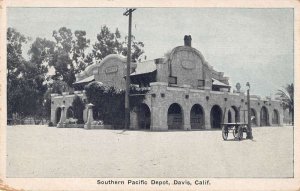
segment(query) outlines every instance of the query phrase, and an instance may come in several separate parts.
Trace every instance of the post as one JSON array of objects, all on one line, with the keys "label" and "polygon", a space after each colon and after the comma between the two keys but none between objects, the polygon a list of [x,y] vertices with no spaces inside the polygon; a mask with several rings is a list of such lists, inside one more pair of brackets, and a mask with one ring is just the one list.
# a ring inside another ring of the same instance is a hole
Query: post
[{"label": "post", "polygon": [[95,106],[91,103],[87,105],[88,107],[88,114],[87,121],[84,126],[84,129],[91,129],[91,125],[94,120],[93,117],[93,111],[92,107]]},{"label": "post", "polygon": [[122,15],[129,16],[129,20],[128,35],[128,44],[127,59],[126,76],[126,83],[125,100],[125,129],[129,129],[130,121],[130,105],[129,101],[130,81],[130,72],[131,54],[131,36],[132,16],[132,12],[136,9],[129,9]]},{"label": "post", "polygon": [[61,107],[61,115],[59,123],[57,125],[58,128],[63,128],[65,125],[66,118],[65,111],[65,107],[67,107],[63,104]]},{"label": "post", "polygon": [[245,138],[249,139],[253,139],[252,131],[251,122],[251,115],[250,100],[250,85],[248,81],[246,85],[248,87],[247,90],[247,102],[248,118],[248,124],[247,133],[247,137]]}]

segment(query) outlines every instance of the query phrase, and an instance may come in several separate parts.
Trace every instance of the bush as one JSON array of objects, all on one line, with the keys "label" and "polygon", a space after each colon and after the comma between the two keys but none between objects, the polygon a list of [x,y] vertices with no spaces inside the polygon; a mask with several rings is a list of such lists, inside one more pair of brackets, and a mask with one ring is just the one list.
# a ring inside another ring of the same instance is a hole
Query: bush
[{"label": "bush", "polygon": [[135,107],[140,105],[143,101],[145,98],[146,97],[142,95],[145,94],[149,91],[149,90],[145,88],[141,88],[131,85],[130,88],[130,94],[133,95],[137,95],[135,96],[130,96],[129,100],[130,104],[130,110],[132,111]]},{"label": "bush", "polygon": [[69,119],[66,119],[65,123],[70,124],[77,124],[78,119],[71,118],[67,118]]},{"label": "bush", "polygon": [[53,122],[50,121],[48,124],[49,127],[53,127],[54,126]]},{"label": "bush", "polygon": [[81,98],[77,95],[74,98],[73,103],[72,101],[72,106],[74,114],[74,117],[79,120],[77,122],[78,124],[82,124],[84,123],[83,118],[83,110],[85,109],[85,105]]},{"label": "bush", "polygon": [[93,121],[92,124],[93,125],[104,125],[103,121],[101,120],[97,121]]},{"label": "bush", "polygon": [[[99,82],[90,82],[86,87],[85,85],[86,94],[88,102],[94,104],[93,111],[95,121],[96,120],[103,120],[104,124],[107,124],[117,126],[124,126],[125,114],[125,91],[120,89],[115,89],[114,87],[106,86]],[[140,104],[144,100],[144,96],[130,96],[130,108],[131,110],[136,106]],[[130,94],[145,94],[148,90],[137,88],[131,85]]]}]

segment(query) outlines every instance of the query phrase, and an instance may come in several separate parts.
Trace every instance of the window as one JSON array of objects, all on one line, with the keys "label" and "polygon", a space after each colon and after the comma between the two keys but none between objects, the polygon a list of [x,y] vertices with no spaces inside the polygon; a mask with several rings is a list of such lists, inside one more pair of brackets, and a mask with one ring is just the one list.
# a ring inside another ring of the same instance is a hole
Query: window
[{"label": "window", "polygon": [[171,76],[169,76],[169,84],[177,84],[177,77]]},{"label": "window", "polygon": [[204,87],[205,85],[205,80],[198,80],[198,87]]}]

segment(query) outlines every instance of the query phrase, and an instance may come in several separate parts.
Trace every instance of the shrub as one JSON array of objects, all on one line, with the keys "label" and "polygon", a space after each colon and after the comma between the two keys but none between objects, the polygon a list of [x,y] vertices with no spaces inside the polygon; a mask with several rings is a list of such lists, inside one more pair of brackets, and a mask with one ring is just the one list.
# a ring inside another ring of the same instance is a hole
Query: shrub
[{"label": "shrub", "polygon": [[79,120],[77,122],[78,124],[82,124],[84,123],[83,118],[83,110],[85,109],[85,105],[81,98],[77,95],[74,98],[73,103],[72,101],[72,106],[74,114],[74,117]]},{"label": "shrub", "polygon": [[50,121],[48,124],[49,127],[53,127],[54,126],[53,122]]},{"label": "shrub", "polygon": [[78,120],[73,118],[70,118],[66,119],[65,123],[70,124],[77,124],[77,122]]},{"label": "shrub", "polygon": [[[93,111],[95,121],[96,120],[103,120],[104,124],[108,124],[116,126],[124,126],[125,114],[125,91],[120,89],[115,89],[114,87],[106,86],[99,82],[90,82],[86,87],[85,85],[86,94],[88,102],[94,104]],[[130,92],[132,94],[138,94],[138,96],[130,96],[130,108],[131,110],[138,105],[144,100],[144,96],[139,95],[146,93],[148,90],[135,87],[131,85]]]}]

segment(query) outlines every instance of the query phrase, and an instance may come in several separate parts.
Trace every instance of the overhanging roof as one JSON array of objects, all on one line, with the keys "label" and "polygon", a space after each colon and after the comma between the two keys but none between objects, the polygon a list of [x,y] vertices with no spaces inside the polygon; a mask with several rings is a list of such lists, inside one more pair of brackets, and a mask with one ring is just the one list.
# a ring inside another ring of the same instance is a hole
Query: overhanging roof
[{"label": "overhanging roof", "polygon": [[92,75],[88,77],[73,83],[74,84],[88,83],[95,80],[94,75]]},{"label": "overhanging roof", "polygon": [[228,87],[232,87],[214,78],[212,78],[213,82],[213,85],[217,86]]},{"label": "overhanging roof", "polygon": [[137,64],[137,68],[136,66],[135,72],[131,73],[130,76],[133,76],[143,74],[154,72],[156,69],[156,65],[154,60],[148,60],[150,61],[146,61],[138,63]]}]

